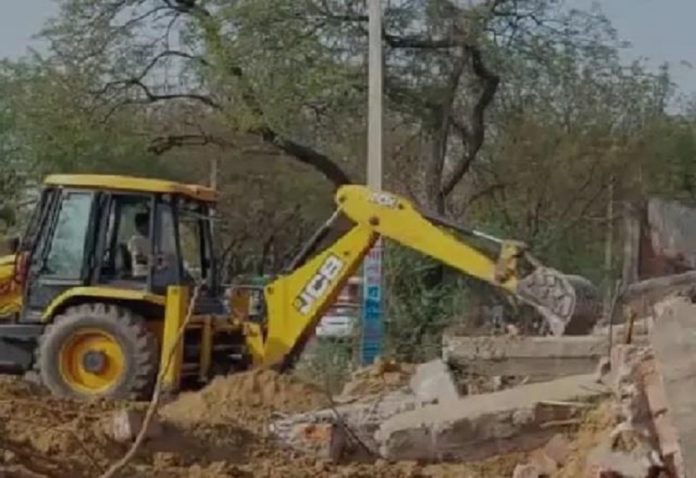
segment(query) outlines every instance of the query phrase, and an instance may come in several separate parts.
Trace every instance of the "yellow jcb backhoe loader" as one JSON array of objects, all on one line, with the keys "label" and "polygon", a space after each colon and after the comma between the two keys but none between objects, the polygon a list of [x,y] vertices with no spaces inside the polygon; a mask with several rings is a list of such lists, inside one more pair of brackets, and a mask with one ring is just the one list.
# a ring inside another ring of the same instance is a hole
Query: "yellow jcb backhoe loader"
[{"label": "yellow jcb backhoe loader", "polygon": [[[593,285],[578,277],[565,275],[530,261],[523,244],[498,240],[419,213],[406,199],[392,194],[373,192],[359,185],[345,185],[336,192],[336,210],[285,272],[261,288],[263,312],[252,316],[248,302],[254,291],[240,286],[226,297],[217,281],[212,228],[217,192],[205,187],[150,179],[96,175],[48,176],[24,236],[12,245],[12,254],[0,259],[0,372],[32,375],[57,396],[147,399],[171,349],[174,359],[163,378],[166,389],[174,392],[190,380],[203,384],[215,375],[264,366],[287,368],[296,360],[319,321],[380,235],[437,259],[458,270],[504,290],[541,312],[555,334],[587,333],[597,319],[598,303]],[[493,241],[500,254],[492,259],[446,228]],[[348,225],[340,237],[318,252],[318,246],[342,219]],[[190,309],[193,313],[180,342],[176,337]]]}]

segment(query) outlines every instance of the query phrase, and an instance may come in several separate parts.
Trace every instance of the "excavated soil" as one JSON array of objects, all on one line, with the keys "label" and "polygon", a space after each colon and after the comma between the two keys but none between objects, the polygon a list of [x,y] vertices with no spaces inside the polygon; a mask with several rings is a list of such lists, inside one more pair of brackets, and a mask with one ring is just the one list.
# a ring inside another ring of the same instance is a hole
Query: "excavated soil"
[{"label": "excavated soil", "polygon": [[44,392],[28,383],[1,376],[0,382],[0,467],[6,476],[20,477],[47,476],[51,477],[72,476],[97,476],[104,466],[118,457],[121,450],[118,444],[112,443],[106,435],[99,432],[100,420],[122,404],[105,402],[77,403],[46,396]]},{"label": "excavated soil", "polygon": [[161,410],[161,415],[170,422],[181,425],[207,425],[214,426],[235,424],[246,429],[250,429],[260,433],[268,423],[269,419],[276,413],[299,413],[326,406],[330,403],[327,395],[317,388],[299,381],[291,376],[278,374],[269,370],[260,370],[223,377],[217,377],[201,391],[181,393],[174,401],[164,405]]},{"label": "excavated soil", "polygon": [[[337,464],[279,449],[266,434],[268,422],[278,413],[295,413],[326,406],[328,398],[321,391],[288,376],[281,376],[269,371],[256,371],[217,379],[198,392],[183,393],[161,407],[159,415],[164,429],[158,437],[147,440],[130,465],[119,476],[128,477],[219,478],[226,477],[297,478],[311,476],[316,478],[343,477],[375,477],[487,478],[510,477],[516,464],[524,461],[524,455],[510,455],[476,464],[443,464],[424,466],[414,463],[363,463]],[[105,419],[112,411],[126,407],[144,408],[146,404],[107,402],[75,402],[51,397],[28,383],[15,379],[0,377],[0,477],[97,477],[128,450],[128,445],[113,441],[108,435]],[[574,476],[563,473],[559,478]]]}]

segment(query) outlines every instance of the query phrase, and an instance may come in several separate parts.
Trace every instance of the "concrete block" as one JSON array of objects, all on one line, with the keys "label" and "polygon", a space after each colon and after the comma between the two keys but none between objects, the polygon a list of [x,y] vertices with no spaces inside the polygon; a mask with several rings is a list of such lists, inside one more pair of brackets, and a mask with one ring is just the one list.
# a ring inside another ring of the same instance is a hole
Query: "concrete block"
[{"label": "concrete block", "polygon": [[653,398],[657,403],[656,408],[665,407],[658,402],[666,402],[676,433],[676,437],[672,436],[668,426],[663,425],[662,433],[667,435],[664,439],[668,447],[681,449],[681,453],[675,452],[674,460],[678,471],[684,470],[683,477],[696,477],[696,453],[691,453],[696,447],[696,402],[694,398],[696,394],[696,333],[696,306],[687,297],[678,297],[666,300],[655,306],[655,324],[650,333],[650,340],[654,350],[658,370],[661,380],[654,378],[664,386],[665,395],[661,397],[653,392]]},{"label": "concrete block", "polygon": [[567,421],[577,416],[579,410],[571,403],[594,400],[607,394],[608,390],[596,382],[593,374],[568,377],[550,382],[531,384],[488,394],[469,396],[453,402],[427,406],[396,415],[382,423],[375,435],[375,441],[379,443],[382,457],[389,460],[464,461],[482,460],[495,455],[515,451],[530,451],[542,447],[561,430]]},{"label": "concrete block", "polygon": [[434,402],[441,403],[456,400],[460,398],[455,381],[448,366],[442,360],[435,360],[427,363],[418,365],[409,383],[411,389],[418,399],[425,403],[430,403]]},{"label": "concrete block", "polygon": [[516,466],[513,472],[512,478],[539,478],[542,476],[542,472],[533,464],[521,464]]},{"label": "concrete block", "polygon": [[[144,423],[145,413],[137,410],[128,409],[124,409],[113,412],[107,420],[106,427],[106,433],[117,442],[124,443],[134,440],[140,432]],[[145,435],[146,438],[156,438],[161,436],[163,432],[161,422],[154,416],[149,425]]]},{"label": "concrete block", "polygon": [[448,365],[477,375],[537,377],[546,380],[571,375],[588,374],[594,372],[601,357],[608,353],[608,338],[602,335],[584,336],[538,337],[518,336],[472,337],[445,335],[443,339],[443,359]]}]

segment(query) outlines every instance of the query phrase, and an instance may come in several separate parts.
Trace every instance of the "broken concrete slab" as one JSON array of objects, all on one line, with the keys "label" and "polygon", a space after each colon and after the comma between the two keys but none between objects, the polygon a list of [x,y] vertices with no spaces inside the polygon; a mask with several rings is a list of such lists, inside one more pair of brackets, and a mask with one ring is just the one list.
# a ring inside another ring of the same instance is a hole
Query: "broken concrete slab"
[{"label": "broken concrete slab", "polygon": [[445,335],[443,339],[443,360],[451,366],[473,374],[495,376],[519,376],[530,377],[536,381],[571,375],[588,374],[594,372],[601,357],[608,353],[608,338],[601,335],[594,336],[532,337],[517,336],[472,337]]},{"label": "broken concrete slab", "polygon": [[654,306],[674,295],[690,295],[696,292],[696,270],[677,274],[657,277],[646,279],[630,285],[622,292],[620,300],[628,309],[633,311],[639,317],[643,317],[650,316],[654,311]]},{"label": "broken concrete slab", "polygon": [[409,384],[411,389],[419,400],[426,403],[433,402],[442,403],[459,399],[460,397],[457,387],[449,367],[441,360],[434,360],[430,362],[418,365],[415,372],[411,378]]},{"label": "broken concrete slab", "polygon": [[396,415],[384,422],[375,434],[375,439],[380,445],[380,454],[388,460],[461,461],[482,460],[494,455],[514,451],[530,451],[541,447],[565,426],[573,422],[579,413],[577,403],[591,401],[607,394],[609,390],[596,382],[593,374],[562,378],[551,382],[524,385],[519,387],[483,395],[465,397],[455,402],[427,406]]},{"label": "broken concrete slab", "polygon": [[[283,446],[301,451],[324,450],[333,458],[345,453],[363,453],[365,448],[375,453],[379,446],[374,439],[374,435],[380,424],[391,417],[420,407],[424,403],[411,393],[397,391],[380,396],[372,397],[368,400],[341,405],[331,408],[281,417],[270,424],[270,434]],[[313,434],[309,440],[303,430],[312,430],[319,425],[332,425],[331,433]],[[316,439],[323,437],[323,441]]]},{"label": "broken concrete slab", "polygon": [[696,448],[696,423],[693,418],[696,413],[696,402],[693,398],[696,394],[696,324],[696,305],[687,297],[675,297],[655,305],[655,318],[656,326],[651,330],[650,338],[657,361],[657,370],[661,376],[668,408],[678,437],[679,448],[682,450],[681,457],[676,457],[676,466],[679,473],[683,467],[685,477],[696,476],[696,454],[688,452]]}]

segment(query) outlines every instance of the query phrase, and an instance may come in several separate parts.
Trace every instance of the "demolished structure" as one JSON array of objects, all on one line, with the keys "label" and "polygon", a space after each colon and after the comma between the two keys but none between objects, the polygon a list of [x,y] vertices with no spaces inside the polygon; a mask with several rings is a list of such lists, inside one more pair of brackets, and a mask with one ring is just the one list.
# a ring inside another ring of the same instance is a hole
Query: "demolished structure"
[{"label": "demolished structure", "polygon": [[[696,212],[673,203],[651,201],[642,220],[627,219],[624,278],[626,282],[610,314],[589,336],[466,336],[449,333],[443,336],[441,360],[418,366],[409,383],[396,391],[360,398],[344,396],[331,408],[278,418],[271,427],[275,437],[283,446],[322,454],[336,460],[345,455],[365,454],[389,461],[448,462],[472,462],[512,453],[527,454],[511,473],[514,478],[555,476],[648,478],[660,476],[681,477],[696,476],[696,429],[692,411],[696,386],[696,279],[696,249],[687,238],[696,236]],[[608,403],[607,428],[580,461],[567,468],[568,440],[589,411],[594,409]],[[485,387],[474,387],[457,377],[475,377],[488,383]],[[548,452],[557,448],[566,448],[565,453]],[[309,432],[320,428],[325,432],[319,435]]]}]

